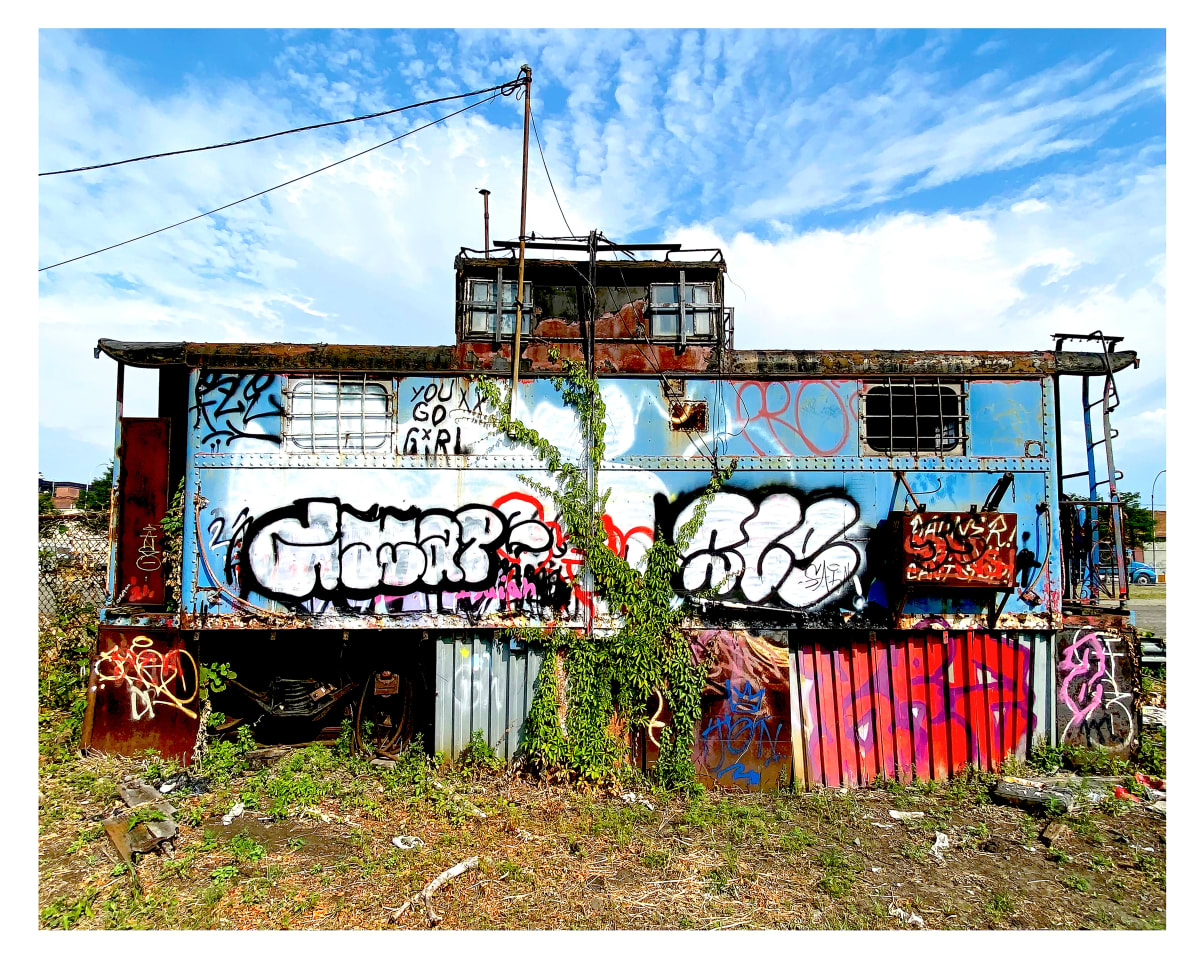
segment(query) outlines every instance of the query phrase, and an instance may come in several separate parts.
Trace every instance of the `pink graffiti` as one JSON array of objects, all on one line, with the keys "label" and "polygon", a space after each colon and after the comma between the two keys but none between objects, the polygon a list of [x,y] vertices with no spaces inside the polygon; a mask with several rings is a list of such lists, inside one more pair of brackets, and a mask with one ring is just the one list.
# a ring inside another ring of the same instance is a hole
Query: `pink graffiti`
[{"label": "pink graffiti", "polygon": [[[805,380],[794,384],[784,381],[749,381],[737,387],[735,428],[739,429],[757,455],[829,456],[841,451],[849,439],[857,416],[857,391],[845,398],[837,388],[849,381],[841,380]],[[806,433],[802,421],[802,400],[805,389],[824,388],[835,399],[841,416],[841,434],[829,448],[818,447]],[[777,449],[767,450],[760,447],[744,429],[752,424],[763,424],[777,445]]]},{"label": "pink graffiti", "polygon": [[[1106,672],[1106,651],[1100,638],[1095,632],[1084,634],[1080,630],[1071,644],[1064,650],[1059,669],[1066,674],[1060,686],[1059,695],[1061,702],[1067,705],[1072,715],[1064,731],[1077,724],[1082,725],[1096,708],[1102,705]],[[1071,689],[1072,682],[1078,677],[1085,678],[1072,695]]]}]

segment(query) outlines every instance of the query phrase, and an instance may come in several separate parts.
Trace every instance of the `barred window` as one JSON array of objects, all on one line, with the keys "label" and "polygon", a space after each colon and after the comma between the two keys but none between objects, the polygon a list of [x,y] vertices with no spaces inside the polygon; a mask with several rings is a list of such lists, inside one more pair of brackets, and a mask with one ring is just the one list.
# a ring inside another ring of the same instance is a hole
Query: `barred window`
[{"label": "barred window", "polygon": [[294,449],[313,452],[355,452],[390,448],[393,434],[394,399],[390,381],[368,380],[365,375],[341,374],[334,377],[289,377],[287,417],[284,430],[286,442]]},{"label": "barred window", "polygon": [[941,456],[965,454],[967,434],[966,392],[962,382],[945,382],[936,379],[927,381],[891,379],[883,383],[864,384],[862,399],[863,440],[867,455],[897,456],[927,453]]}]

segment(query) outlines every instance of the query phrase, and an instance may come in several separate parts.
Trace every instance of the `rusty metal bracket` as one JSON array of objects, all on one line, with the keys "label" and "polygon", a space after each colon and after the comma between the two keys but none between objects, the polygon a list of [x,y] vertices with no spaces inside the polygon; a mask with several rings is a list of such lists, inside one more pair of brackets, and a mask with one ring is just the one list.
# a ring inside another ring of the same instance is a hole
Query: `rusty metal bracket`
[{"label": "rusty metal bracket", "polygon": [[912,500],[916,508],[917,512],[924,512],[926,509],[926,505],[920,502],[917,498],[906,478],[904,471],[897,470],[893,473],[904,487],[908,495]]}]

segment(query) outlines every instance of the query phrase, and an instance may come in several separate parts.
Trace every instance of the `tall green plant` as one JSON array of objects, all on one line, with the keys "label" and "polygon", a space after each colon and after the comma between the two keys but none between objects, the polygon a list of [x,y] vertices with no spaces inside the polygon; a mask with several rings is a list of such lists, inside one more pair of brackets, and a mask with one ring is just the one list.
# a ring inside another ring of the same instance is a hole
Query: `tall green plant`
[{"label": "tall green plant", "polygon": [[[483,421],[513,441],[534,450],[549,472],[552,486],[522,476],[528,485],[556,502],[572,547],[585,559],[579,575],[590,574],[592,593],[618,622],[580,631],[553,626],[514,629],[510,633],[523,642],[548,647],[524,735],[525,756],[541,770],[558,769],[588,780],[608,779],[627,756],[618,732],[623,728],[646,729],[650,722],[649,707],[655,693],[661,694],[671,718],[663,732],[656,774],[662,785],[674,788],[695,784],[692,748],[706,666],[696,662],[681,624],[685,613],[671,586],[683,549],[697,533],[712,499],[733,471],[715,470],[691,517],[673,540],[658,531],[640,570],[610,548],[602,520],[609,492],[599,496],[592,478],[599,470],[605,451],[606,410],[597,382],[582,363],[550,354],[552,362],[561,362],[561,375],[552,378],[566,405],[574,410],[584,439],[584,456],[581,463],[567,457],[529,425],[511,416],[510,396],[502,396],[495,380],[479,379],[475,385],[494,413],[481,415]],[[561,652],[566,672],[565,723],[560,722],[557,661]]]}]

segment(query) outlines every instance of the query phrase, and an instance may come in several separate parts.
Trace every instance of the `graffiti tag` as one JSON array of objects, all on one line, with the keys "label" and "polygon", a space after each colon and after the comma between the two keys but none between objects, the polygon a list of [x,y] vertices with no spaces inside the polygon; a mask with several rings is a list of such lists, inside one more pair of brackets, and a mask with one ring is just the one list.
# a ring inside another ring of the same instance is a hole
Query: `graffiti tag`
[{"label": "graffiti tag", "polygon": [[[155,719],[155,707],[161,706],[177,709],[193,720],[198,714],[188,707],[196,698],[198,673],[195,661],[185,649],[177,647],[163,651],[154,648],[153,642],[148,636],[140,635],[133,638],[127,647],[119,644],[99,653],[96,664],[96,679],[102,688],[107,682],[117,686],[125,685],[130,697],[131,720]],[[190,694],[182,698],[175,691],[180,688],[180,692],[191,690]]]},{"label": "graffiti tag", "polygon": [[[788,492],[759,493],[722,491],[716,494],[697,533],[686,548],[676,580],[676,588],[688,594],[711,590],[721,597],[736,593],[750,603],[777,603],[800,609],[816,606],[843,588],[859,568],[860,558],[857,549],[841,537],[859,520],[856,504],[841,496],[821,496],[805,504],[798,496]],[[678,513],[672,530],[675,538],[695,512],[694,498]]]},{"label": "graffiti tag", "polygon": [[223,444],[227,449],[235,439],[244,438],[280,442],[283,408],[274,390],[276,379],[274,374],[226,374],[200,371],[196,382],[192,409],[196,414],[194,428],[204,430],[199,442],[215,451]]},{"label": "graffiti tag", "polygon": [[1011,586],[1015,580],[1016,515],[999,513],[976,514],[956,513],[911,514],[905,518],[905,579],[909,581]]},{"label": "graffiti tag", "polygon": [[160,569],[162,564],[161,552],[157,542],[162,530],[148,523],[141,532],[142,541],[139,547],[136,565],[139,570],[146,571],[154,571]]},{"label": "graffiti tag", "polygon": [[1066,708],[1068,716],[1063,732],[1064,739],[1074,730],[1090,743],[1127,745],[1132,737],[1133,725],[1130,709],[1133,694],[1120,691],[1117,676],[1116,659],[1123,656],[1120,639],[1108,634],[1079,630],[1061,653],[1059,671],[1064,675],[1059,688],[1059,700]]}]

